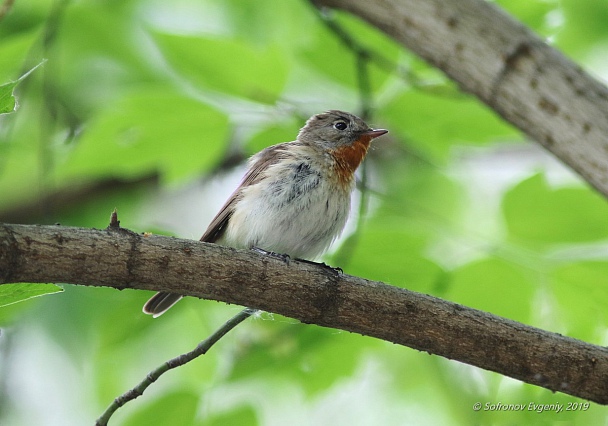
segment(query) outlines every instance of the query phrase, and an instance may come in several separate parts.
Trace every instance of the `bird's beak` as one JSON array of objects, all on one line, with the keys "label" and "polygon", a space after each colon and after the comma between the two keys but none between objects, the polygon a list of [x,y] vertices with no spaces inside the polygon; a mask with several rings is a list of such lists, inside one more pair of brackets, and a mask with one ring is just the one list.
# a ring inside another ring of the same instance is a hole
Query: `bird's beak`
[{"label": "bird's beak", "polygon": [[364,135],[370,137],[370,139],[373,139],[388,133],[388,130],[384,129],[372,129],[370,130],[365,132]]}]

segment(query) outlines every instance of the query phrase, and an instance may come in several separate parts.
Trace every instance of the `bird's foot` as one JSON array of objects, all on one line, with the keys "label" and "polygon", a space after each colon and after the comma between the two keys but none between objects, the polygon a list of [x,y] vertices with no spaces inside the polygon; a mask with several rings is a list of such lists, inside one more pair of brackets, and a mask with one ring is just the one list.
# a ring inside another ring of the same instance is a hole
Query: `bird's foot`
[{"label": "bird's foot", "polygon": [[261,248],[255,246],[250,249],[260,254],[269,256],[282,260],[285,264],[289,265],[291,259],[289,255],[274,252],[265,250]]}]

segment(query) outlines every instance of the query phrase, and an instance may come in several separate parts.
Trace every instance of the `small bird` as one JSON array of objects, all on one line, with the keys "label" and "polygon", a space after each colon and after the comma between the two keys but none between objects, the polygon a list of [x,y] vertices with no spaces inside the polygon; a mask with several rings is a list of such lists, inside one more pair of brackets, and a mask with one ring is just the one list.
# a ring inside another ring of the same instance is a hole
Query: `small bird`
[{"label": "small bird", "polygon": [[[247,170],[240,184],[214,218],[200,240],[237,248],[256,248],[297,258],[311,260],[321,255],[341,233],[346,223],[350,209],[351,194],[355,187],[355,171],[363,160],[372,140],[387,133],[386,129],[371,129],[360,117],[338,110],[332,110],[312,116],[300,130],[296,140],[267,147],[250,158]],[[183,296],[165,292],[158,292],[144,305],[143,312],[157,317],[174,305]]]}]

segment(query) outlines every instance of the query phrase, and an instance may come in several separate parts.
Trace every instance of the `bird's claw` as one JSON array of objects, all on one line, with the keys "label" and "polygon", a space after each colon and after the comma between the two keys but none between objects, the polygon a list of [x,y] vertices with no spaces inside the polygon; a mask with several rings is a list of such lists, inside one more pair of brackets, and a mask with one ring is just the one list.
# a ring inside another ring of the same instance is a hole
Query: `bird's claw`
[{"label": "bird's claw", "polygon": [[260,254],[270,256],[278,259],[281,260],[288,265],[290,264],[291,257],[288,255],[265,250],[261,248],[255,246],[250,249]]}]

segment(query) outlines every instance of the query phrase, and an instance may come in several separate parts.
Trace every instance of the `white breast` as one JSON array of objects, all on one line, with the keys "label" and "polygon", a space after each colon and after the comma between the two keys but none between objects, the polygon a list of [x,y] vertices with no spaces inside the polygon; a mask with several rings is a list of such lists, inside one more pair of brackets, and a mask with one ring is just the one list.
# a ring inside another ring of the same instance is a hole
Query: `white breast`
[{"label": "white breast", "polygon": [[222,243],[230,246],[246,248],[256,247],[298,258],[313,259],[323,253],[341,232],[347,220],[350,208],[350,198],[354,183],[344,187],[328,176],[329,167],[313,167],[308,159],[295,158],[282,161],[269,167],[261,181],[243,189],[242,196],[230,218]]}]

